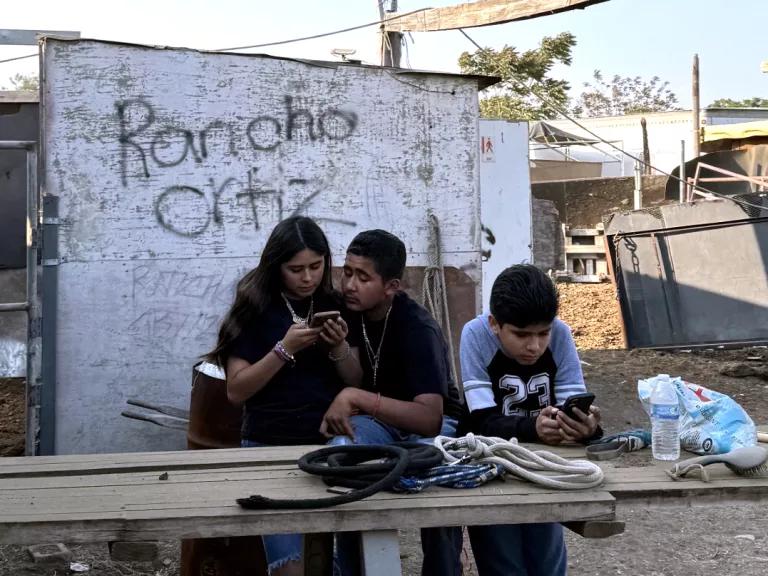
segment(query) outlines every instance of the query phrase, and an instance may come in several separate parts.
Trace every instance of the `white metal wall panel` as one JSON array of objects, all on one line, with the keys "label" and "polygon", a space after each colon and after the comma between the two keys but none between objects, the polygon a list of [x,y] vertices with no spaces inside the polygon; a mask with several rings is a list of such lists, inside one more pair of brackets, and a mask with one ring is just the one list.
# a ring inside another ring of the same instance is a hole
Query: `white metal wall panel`
[{"label": "white metal wall panel", "polygon": [[485,256],[482,265],[482,291],[483,313],[489,312],[490,294],[493,282],[500,272],[512,264],[532,262],[531,239],[531,196],[528,142],[528,122],[510,122],[502,120],[480,120],[480,161],[481,198],[482,248]]},{"label": "white metal wall panel", "polygon": [[379,226],[405,239],[410,265],[427,265],[428,210],[440,219],[445,265],[459,267],[480,282],[480,264],[477,85],[475,79],[427,74],[396,74],[384,69],[305,62],[257,56],[206,53],[89,41],[47,40],[44,46],[43,107],[46,193],[60,197],[56,453],[175,449],[183,446],[183,435],[119,417],[128,396],[187,406],[193,361],[213,345],[217,326],[232,297],[232,285],[240,273],[255,265],[267,235],[280,219],[298,213],[315,217],[327,233],[337,260],[357,231]]}]

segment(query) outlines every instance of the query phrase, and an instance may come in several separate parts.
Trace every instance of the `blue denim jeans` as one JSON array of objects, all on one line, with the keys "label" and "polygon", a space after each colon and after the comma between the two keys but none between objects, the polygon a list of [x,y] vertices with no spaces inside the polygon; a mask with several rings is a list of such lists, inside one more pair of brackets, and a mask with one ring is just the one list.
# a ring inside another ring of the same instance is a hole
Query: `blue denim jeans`
[{"label": "blue denim jeans", "polygon": [[[377,420],[369,415],[357,415],[350,418],[355,435],[354,441],[347,436],[335,436],[327,444],[332,445],[369,444],[391,444],[396,442],[413,441],[431,444],[434,439],[406,432]],[[424,560],[421,574],[440,576],[448,575],[442,568],[453,561],[454,546],[446,546],[443,537],[443,528],[434,529],[430,528],[421,531]],[[361,557],[360,532],[343,532],[336,535],[337,566],[341,576],[356,576],[360,575]],[[444,416],[440,435],[455,437],[457,423],[455,419]],[[458,546],[459,555],[455,558],[460,573],[461,540]],[[445,536],[450,537],[455,534],[446,532]],[[459,528],[459,539],[462,534]]]},{"label": "blue denim jeans", "polygon": [[[269,574],[291,561],[297,561],[301,560],[303,552],[303,534],[275,534],[273,535],[263,535],[262,538],[265,554],[267,561]],[[255,447],[263,447],[267,445],[245,439],[241,439],[241,446],[246,448]]]},{"label": "blue denim jeans", "polygon": [[[479,576],[565,576],[567,572],[567,556],[562,525],[556,523],[471,526],[467,528]],[[429,529],[429,543],[425,542],[424,529],[422,533],[422,546],[425,550],[425,563],[422,570],[422,576],[462,576],[460,560],[463,542],[462,527],[446,527]],[[431,563],[427,565],[426,545],[432,550]]]}]

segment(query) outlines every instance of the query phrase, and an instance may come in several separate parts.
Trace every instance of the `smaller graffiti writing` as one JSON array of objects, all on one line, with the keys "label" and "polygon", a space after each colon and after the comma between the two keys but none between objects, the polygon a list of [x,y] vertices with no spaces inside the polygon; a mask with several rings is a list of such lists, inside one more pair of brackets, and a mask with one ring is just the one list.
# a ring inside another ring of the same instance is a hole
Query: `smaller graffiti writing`
[{"label": "smaller graffiti writing", "polygon": [[201,312],[193,313],[187,313],[158,309],[148,309],[142,313],[129,324],[127,328],[128,334],[152,340],[175,340],[180,338],[193,339],[203,336],[209,336],[216,333],[220,319],[219,315]]},{"label": "smaller graffiti writing", "polygon": [[219,272],[208,274],[199,274],[180,271],[172,271],[158,270],[151,266],[141,265],[134,268],[132,272],[132,288],[134,301],[138,297],[150,298],[154,301],[163,298],[173,299],[182,298],[195,299],[211,303],[220,302],[227,303],[231,297],[231,286],[227,285]]}]

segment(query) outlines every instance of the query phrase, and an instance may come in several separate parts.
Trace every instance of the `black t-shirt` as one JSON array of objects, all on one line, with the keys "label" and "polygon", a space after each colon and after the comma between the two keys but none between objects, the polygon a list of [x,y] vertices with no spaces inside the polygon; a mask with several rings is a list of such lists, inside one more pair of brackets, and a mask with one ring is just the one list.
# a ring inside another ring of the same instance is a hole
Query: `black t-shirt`
[{"label": "black t-shirt", "polygon": [[[325,443],[326,439],[318,432],[322,418],[342,385],[333,363],[328,359],[326,346],[319,343],[295,353],[296,362],[295,366],[284,365],[265,387],[245,402],[241,434],[243,438],[270,445],[287,445]],[[255,363],[271,352],[277,341],[281,340],[292,323],[292,317],[284,301],[279,297],[257,318],[247,326],[233,344],[228,354]],[[315,294],[313,308],[314,312],[340,309],[339,304],[334,298]],[[306,317],[309,308],[310,298],[291,303],[297,315]]]},{"label": "black t-shirt", "polygon": [[351,346],[358,348],[363,374],[362,388],[369,391],[379,392],[384,396],[411,402],[417,395],[431,393],[449,397],[452,386],[446,345],[440,328],[428,311],[401,291],[395,296],[385,330],[385,320],[375,321],[365,320],[366,333],[374,353],[382,343],[375,385],[372,359],[366,349],[362,328],[363,316],[359,313],[349,313],[346,317],[349,327],[348,340]]}]

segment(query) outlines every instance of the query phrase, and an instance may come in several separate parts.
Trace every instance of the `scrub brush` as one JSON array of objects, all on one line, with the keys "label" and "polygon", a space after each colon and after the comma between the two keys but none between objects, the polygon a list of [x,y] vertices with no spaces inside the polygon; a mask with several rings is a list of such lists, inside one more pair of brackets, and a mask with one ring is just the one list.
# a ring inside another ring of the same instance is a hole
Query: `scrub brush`
[{"label": "scrub brush", "polygon": [[665,471],[674,480],[680,479],[693,470],[699,470],[702,481],[709,482],[709,476],[704,467],[710,464],[721,463],[739,476],[755,478],[768,477],[768,450],[759,446],[750,446],[736,449],[725,454],[707,455],[684,460],[674,465],[672,469]]}]

